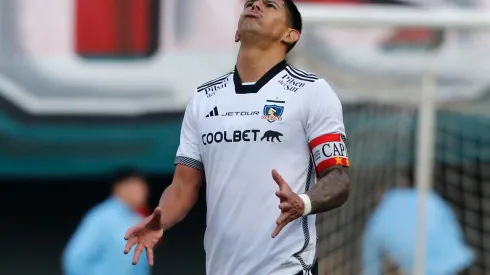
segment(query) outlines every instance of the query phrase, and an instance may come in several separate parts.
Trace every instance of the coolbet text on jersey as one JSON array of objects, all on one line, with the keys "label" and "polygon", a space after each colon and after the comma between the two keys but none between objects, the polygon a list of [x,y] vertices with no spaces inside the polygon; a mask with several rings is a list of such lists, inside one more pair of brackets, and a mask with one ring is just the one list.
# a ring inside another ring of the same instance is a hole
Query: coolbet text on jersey
[{"label": "coolbet text on jersey", "polygon": [[334,165],[349,166],[341,104],[337,96],[326,82],[312,74],[293,68],[284,61],[275,66],[256,83],[242,84],[236,70],[199,86],[188,103],[185,113],[176,163],[205,171],[207,190],[207,226],[204,242],[206,254],[206,269],[208,275],[232,275],[267,274],[282,275],[307,274],[316,260],[316,243],[315,216],[311,215],[294,221],[286,226],[275,239],[270,238],[275,226],[275,222],[280,215],[279,200],[274,194],[278,187],[271,175],[271,170],[276,168],[295,193],[304,193],[316,183],[315,168],[319,171]]}]

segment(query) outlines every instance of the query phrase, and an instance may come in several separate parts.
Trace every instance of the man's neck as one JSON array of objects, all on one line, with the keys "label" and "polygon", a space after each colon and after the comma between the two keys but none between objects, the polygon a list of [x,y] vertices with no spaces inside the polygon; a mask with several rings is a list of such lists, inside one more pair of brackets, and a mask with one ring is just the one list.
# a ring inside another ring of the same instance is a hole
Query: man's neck
[{"label": "man's neck", "polygon": [[281,50],[271,48],[266,50],[260,48],[254,47],[244,47],[243,43],[239,50],[237,60],[236,67],[242,83],[247,82],[256,82],[272,68],[277,64],[286,58]]}]

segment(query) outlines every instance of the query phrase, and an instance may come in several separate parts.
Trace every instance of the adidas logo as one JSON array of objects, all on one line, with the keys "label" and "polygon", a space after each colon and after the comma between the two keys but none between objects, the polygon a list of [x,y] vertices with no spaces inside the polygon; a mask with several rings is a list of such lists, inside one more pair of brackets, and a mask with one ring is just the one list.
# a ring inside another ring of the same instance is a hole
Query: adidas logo
[{"label": "adidas logo", "polygon": [[219,115],[217,106],[215,107],[214,108],[214,109],[209,112],[210,113],[206,115],[206,118],[211,117],[217,116]]}]

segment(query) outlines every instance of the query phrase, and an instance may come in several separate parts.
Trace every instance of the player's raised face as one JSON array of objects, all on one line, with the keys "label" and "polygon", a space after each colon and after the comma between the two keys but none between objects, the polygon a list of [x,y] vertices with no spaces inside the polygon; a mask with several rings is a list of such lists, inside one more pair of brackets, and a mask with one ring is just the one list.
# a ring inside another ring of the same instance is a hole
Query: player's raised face
[{"label": "player's raised face", "polygon": [[287,42],[289,32],[292,31],[289,26],[288,19],[288,12],[283,0],[247,0],[244,5],[244,8],[239,20],[236,40],[238,41],[247,34],[254,34],[269,38],[276,41],[283,41]]}]

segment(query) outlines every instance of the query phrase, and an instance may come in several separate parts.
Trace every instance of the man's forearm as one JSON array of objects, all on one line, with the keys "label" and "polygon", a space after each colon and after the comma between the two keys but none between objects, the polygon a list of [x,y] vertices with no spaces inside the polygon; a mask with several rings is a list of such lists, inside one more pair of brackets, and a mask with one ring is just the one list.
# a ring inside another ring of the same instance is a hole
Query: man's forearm
[{"label": "man's forearm", "polygon": [[166,188],[161,197],[159,204],[159,206],[162,210],[162,219],[163,223],[162,226],[167,230],[185,218],[189,212],[196,203],[198,198],[199,191],[198,187],[183,186],[173,183]]},{"label": "man's forearm", "polygon": [[346,167],[335,166],[323,172],[319,177],[320,178],[315,186],[306,193],[311,201],[312,209],[311,214],[322,213],[337,208],[346,202],[349,194],[349,179]]}]

